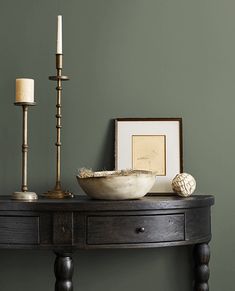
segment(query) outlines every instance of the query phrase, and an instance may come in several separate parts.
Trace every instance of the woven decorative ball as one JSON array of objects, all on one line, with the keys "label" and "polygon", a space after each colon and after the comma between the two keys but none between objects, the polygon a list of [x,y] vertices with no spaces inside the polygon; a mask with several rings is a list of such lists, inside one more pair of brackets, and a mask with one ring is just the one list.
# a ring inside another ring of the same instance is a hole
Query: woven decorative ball
[{"label": "woven decorative ball", "polygon": [[196,188],[196,182],[193,176],[187,173],[180,173],[179,175],[178,173],[172,181],[172,187],[173,191],[177,193],[179,196],[186,197],[190,196],[195,190]]}]

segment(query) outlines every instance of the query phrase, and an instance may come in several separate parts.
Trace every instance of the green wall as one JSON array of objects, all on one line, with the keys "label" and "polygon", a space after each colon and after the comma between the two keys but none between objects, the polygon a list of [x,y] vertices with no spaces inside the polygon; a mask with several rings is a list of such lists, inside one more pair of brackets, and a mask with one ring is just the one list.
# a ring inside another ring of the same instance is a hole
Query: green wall
[{"label": "green wall", "polygon": [[[184,124],[184,151],[185,171],[193,174],[198,181],[198,192],[216,195],[216,204],[212,213],[213,232],[210,287],[212,291],[233,290],[235,269],[233,257],[235,252],[235,239],[232,213],[234,213],[234,150],[235,146],[234,129],[235,87],[235,2],[230,0],[72,0],[66,1],[0,0],[0,64],[1,84],[0,127],[0,170],[1,194],[10,194],[20,188],[21,109],[13,105],[15,77],[35,78],[37,106],[30,109],[30,129],[29,180],[31,189],[40,194],[54,186],[55,148],[55,93],[54,84],[47,79],[55,72],[54,57],[56,42],[56,14],[63,13],[64,71],[72,80],[65,84],[63,92],[62,173],[64,187],[78,193],[79,191],[75,178],[76,169],[83,166],[99,169],[112,169],[114,165],[114,129],[112,119],[118,117],[163,117],[182,116]],[[122,290],[135,291],[187,291],[191,289],[192,270],[190,266],[191,248],[176,248],[143,250],[79,251],[74,256],[76,270],[74,276],[75,290],[88,291],[118,291]],[[54,256],[51,252],[0,251],[0,273],[1,291],[53,290],[53,266]]]}]

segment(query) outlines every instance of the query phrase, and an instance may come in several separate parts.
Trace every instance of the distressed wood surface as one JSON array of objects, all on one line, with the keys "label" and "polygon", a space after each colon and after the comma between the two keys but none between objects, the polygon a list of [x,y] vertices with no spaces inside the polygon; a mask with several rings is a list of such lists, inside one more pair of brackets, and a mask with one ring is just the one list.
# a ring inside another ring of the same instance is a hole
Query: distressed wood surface
[{"label": "distressed wood surface", "polygon": [[41,199],[32,202],[12,201],[9,196],[0,197],[0,248],[31,249],[39,249],[66,250],[102,248],[145,248],[195,244],[211,241],[211,226],[210,209],[214,202],[213,196],[199,195],[187,198],[182,198],[175,196],[148,196],[138,200],[116,201],[104,201],[92,200],[83,196],[78,196],[73,199],[59,200],[53,200]]},{"label": "distressed wood surface", "polygon": [[87,222],[87,244],[112,244],[145,243],[158,242],[177,241],[184,240],[184,214],[175,214],[173,215],[159,215],[141,216],[143,215],[135,216],[99,216],[101,217],[93,216],[89,216]]},{"label": "distressed wood surface", "polygon": [[176,195],[166,195],[146,196],[140,199],[134,200],[109,201],[101,200],[93,200],[85,196],[79,195],[75,195],[75,197],[71,199],[58,200],[42,198],[39,197],[39,199],[29,203],[24,201],[17,201],[11,200],[11,196],[0,196],[0,210],[11,210],[15,211],[19,210],[34,211],[61,211],[77,211],[108,210],[149,210],[153,209],[156,210],[165,209],[188,208],[193,208],[197,207],[210,206],[214,204],[214,200],[213,196],[207,195],[194,195],[187,198],[182,198]]},{"label": "distressed wood surface", "polygon": [[54,269],[56,279],[55,286],[55,291],[73,291],[72,277],[74,268],[71,255],[74,250],[79,249],[152,248],[185,245],[195,245],[194,259],[195,263],[195,274],[194,291],[208,291],[209,269],[209,262],[210,254],[208,244],[211,238],[211,207],[214,203],[214,196],[204,195],[195,195],[188,198],[182,198],[175,196],[148,196],[138,200],[116,201],[104,201],[92,200],[83,196],[76,196],[72,199],[60,200],[53,200],[41,199],[32,202],[20,201],[12,201],[10,196],[1,196],[0,201],[0,249],[46,249],[53,250],[56,254]]}]

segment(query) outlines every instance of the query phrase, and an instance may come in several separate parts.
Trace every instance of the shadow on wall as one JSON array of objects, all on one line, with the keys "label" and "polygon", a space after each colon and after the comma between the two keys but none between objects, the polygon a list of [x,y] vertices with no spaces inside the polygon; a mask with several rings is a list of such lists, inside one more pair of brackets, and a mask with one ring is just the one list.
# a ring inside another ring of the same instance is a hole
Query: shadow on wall
[{"label": "shadow on wall", "polygon": [[96,165],[97,170],[114,170],[115,166],[115,123],[114,119],[110,119],[112,120],[109,120],[105,136],[104,135],[103,144],[100,152],[97,156],[97,160]]}]

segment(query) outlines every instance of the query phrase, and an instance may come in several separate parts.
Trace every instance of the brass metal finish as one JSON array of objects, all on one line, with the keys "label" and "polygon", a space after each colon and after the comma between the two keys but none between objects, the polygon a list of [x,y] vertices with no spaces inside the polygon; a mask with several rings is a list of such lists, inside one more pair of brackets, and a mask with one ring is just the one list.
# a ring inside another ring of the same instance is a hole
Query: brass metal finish
[{"label": "brass metal finish", "polygon": [[62,116],[61,114],[61,110],[62,104],[61,106],[62,90],[62,81],[65,81],[70,79],[66,76],[62,76],[63,60],[63,55],[61,54],[56,54],[56,65],[57,75],[55,76],[50,76],[48,80],[57,81],[57,86],[56,88],[57,92],[56,117],[57,121],[56,125],[57,137],[55,145],[56,145],[56,184],[54,189],[44,194],[47,198],[55,199],[72,198],[73,194],[67,191],[62,190],[61,185],[61,127],[62,129],[61,120]]},{"label": "brass metal finish", "polygon": [[57,189],[56,190],[57,184],[54,190],[51,190],[49,191],[42,196],[45,196],[46,198],[55,199],[59,199],[72,198],[74,197],[72,193],[68,191],[65,191],[61,189]]},{"label": "brass metal finish", "polygon": [[28,107],[27,105],[23,105],[23,135],[22,154],[22,192],[26,192],[28,191],[27,182],[27,162],[28,144],[28,137],[27,139],[28,133]]},{"label": "brass metal finish", "polygon": [[50,75],[49,80],[56,81],[60,79],[60,80],[65,81],[69,80],[70,79],[66,76],[51,76]]},{"label": "brass metal finish", "polygon": [[36,104],[36,102],[14,102],[14,105],[19,106],[27,105],[28,106],[35,106]]},{"label": "brass metal finish", "polygon": [[34,102],[15,102],[14,104],[18,106],[22,106],[23,114],[23,133],[22,140],[23,138],[22,149],[22,181],[21,192],[14,192],[12,195],[12,199],[23,200],[33,200],[37,199],[37,194],[33,192],[28,192],[27,173],[28,152],[28,106],[33,106],[37,104]]},{"label": "brass metal finish", "polygon": [[38,199],[37,194],[33,192],[14,192],[12,195],[11,199],[16,200],[25,200],[29,201],[36,200]]},{"label": "brass metal finish", "polygon": [[[56,68],[57,70],[60,69],[62,70],[63,66],[63,54],[56,54]],[[58,77],[58,74],[57,75]]]}]

